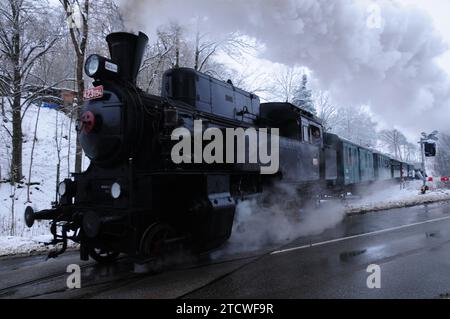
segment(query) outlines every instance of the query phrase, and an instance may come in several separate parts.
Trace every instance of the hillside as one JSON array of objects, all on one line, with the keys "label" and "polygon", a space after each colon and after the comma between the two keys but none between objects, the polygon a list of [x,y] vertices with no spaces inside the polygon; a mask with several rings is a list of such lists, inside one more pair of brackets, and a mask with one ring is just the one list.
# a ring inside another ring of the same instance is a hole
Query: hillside
[{"label": "hillside", "polygon": [[[27,188],[25,183],[14,187],[7,183],[0,183],[0,236],[7,236],[12,235],[27,238],[44,234],[48,234],[48,225],[44,223],[37,223],[36,227],[29,229],[23,224],[23,214],[25,207],[29,205],[36,209],[50,208],[51,201],[55,200],[55,196],[58,156],[56,138],[57,137],[60,150],[60,174],[62,179],[69,175],[68,166],[69,125],[70,121],[66,115],[59,111],[42,107],[39,114],[33,163],[31,171],[30,203],[27,203]],[[23,149],[23,174],[27,183],[28,179],[35,126],[38,110],[37,105],[31,105],[24,118],[22,123],[24,140]],[[3,179],[8,178],[8,170],[12,148],[10,137],[8,133],[11,129],[11,123],[3,122],[4,126],[0,126],[0,163],[1,175]],[[76,135],[73,122],[71,138],[71,155],[75,152],[74,139]],[[70,155],[70,167],[73,171],[74,163],[74,156]],[[13,219],[15,226],[10,225]]]}]

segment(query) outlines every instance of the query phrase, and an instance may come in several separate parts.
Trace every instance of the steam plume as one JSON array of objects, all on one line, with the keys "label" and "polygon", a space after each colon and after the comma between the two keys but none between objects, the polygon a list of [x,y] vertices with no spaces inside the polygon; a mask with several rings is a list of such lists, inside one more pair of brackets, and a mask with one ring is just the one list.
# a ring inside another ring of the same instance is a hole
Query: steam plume
[{"label": "steam plume", "polygon": [[182,24],[195,19],[202,21],[203,28],[214,34],[236,31],[255,38],[265,45],[260,57],[288,65],[302,65],[308,67],[321,84],[322,88],[330,90],[336,102],[356,104],[368,103],[372,111],[388,124],[417,134],[417,129],[447,129],[450,91],[450,82],[446,73],[435,64],[435,59],[447,50],[447,46],[435,31],[430,17],[413,7],[406,7],[395,1],[381,0],[377,1],[361,0],[263,0],[213,0],[168,0],[122,1],[121,7],[130,28],[143,30],[152,34],[158,25],[176,20]]}]

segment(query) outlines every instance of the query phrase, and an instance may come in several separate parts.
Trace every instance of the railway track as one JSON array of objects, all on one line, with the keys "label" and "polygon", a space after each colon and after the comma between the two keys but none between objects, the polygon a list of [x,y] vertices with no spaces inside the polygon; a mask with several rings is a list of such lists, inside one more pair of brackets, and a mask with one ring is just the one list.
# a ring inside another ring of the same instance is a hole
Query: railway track
[{"label": "railway track", "polygon": [[[96,278],[89,281],[89,284],[83,286],[75,298],[89,298],[106,291],[138,282],[140,280],[150,277],[177,271],[187,271],[247,260],[250,262],[270,253],[268,252],[263,253],[255,254],[230,258],[225,257],[206,261],[201,259],[192,263],[177,263],[164,268],[163,271],[155,273],[137,274],[132,271],[132,263],[128,258],[124,257],[118,259],[117,264],[111,265],[100,265],[95,262],[90,263],[80,266],[83,275],[88,271],[94,272],[88,276],[93,276],[106,270],[107,271],[121,262],[123,267],[118,267],[123,269],[111,275],[105,280],[102,278]],[[19,298],[41,298],[54,295],[56,298],[65,297],[57,294],[64,294],[64,292],[69,290],[65,285],[68,273],[63,271],[18,283],[0,289],[0,298],[15,298],[15,295],[19,295]],[[25,293],[25,297],[20,296],[22,293],[27,290],[36,292],[28,294]],[[81,292],[86,289],[86,293]],[[54,285],[51,284],[57,281]]]},{"label": "railway track", "polygon": [[[52,279],[55,279],[60,277],[67,276],[68,272],[58,272],[48,275],[42,277],[16,284],[3,288],[0,289],[0,298],[6,297],[17,290],[28,286],[35,285],[40,283],[44,283]],[[90,263],[79,267],[83,270],[94,266],[98,264],[94,263]]]}]

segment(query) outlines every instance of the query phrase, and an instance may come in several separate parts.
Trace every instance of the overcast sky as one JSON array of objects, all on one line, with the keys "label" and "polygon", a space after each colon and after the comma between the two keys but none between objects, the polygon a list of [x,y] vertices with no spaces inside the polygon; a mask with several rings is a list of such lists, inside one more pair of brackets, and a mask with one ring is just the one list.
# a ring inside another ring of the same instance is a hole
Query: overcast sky
[{"label": "overcast sky", "polygon": [[329,91],[334,102],[338,105],[367,105],[381,128],[396,128],[405,132],[412,139],[423,130],[449,130],[450,114],[450,22],[447,17],[450,10],[450,0],[285,0],[221,0],[118,0],[123,13],[128,30],[143,30],[151,36],[159,25],[172,21],[183,23],[193,21],[211,36],[220,38],[224,33],[237,31],[255,39],[265,47],[258,51],[258,58],[245,61],[238,69],[273,70],[276,62],[289,66],[304,66],[311,70],[312,86]]},{"label": "overcast sky", "polygon": [[[423,12],[429,15],[434,25],[435,30],[440,34],[445,42],[450,46],[450,19],[449,15],[450,11],[450,0],[394,0],[406,6],[417,7]],[[431,127],[418,127],[417,125],[422,119],[429,123],[433,121],[423,117],[419,118],[413,116],[407,121],[410,123],[416,123],[410,126],[406,125],[397,125],[400,124],[397,120],[386,122],[386,113],[378,110],[372,113],[376,121],[379,125],[379,129],[397,127],[405,132],[409,139],[414,140],[419,130],[431,129]],[[265,69],[276,68],[271,62],[264,59],[256,59],[250,58],[251,62],[247,65],[255,64],[254,69],[258,70]],[[437,62],[446,72],[450,77],[450,50],[448,50],[437,59]],[[439,116],[443,118],[448,118],[450,123],[450,112],[439,111]],[[417,43],[424,40],[418,36]],[[430,32],[429,37],[435,36]]]},{"label": "overcast sky", "polygon": [[[450,0],[397,0],[405,4],[417,6],[423,9],[432,17],[435,27],[442,35],[446,42],[450,44]],[[439,59],[440,65],[445,69],[450,76],[450,50]]]}]

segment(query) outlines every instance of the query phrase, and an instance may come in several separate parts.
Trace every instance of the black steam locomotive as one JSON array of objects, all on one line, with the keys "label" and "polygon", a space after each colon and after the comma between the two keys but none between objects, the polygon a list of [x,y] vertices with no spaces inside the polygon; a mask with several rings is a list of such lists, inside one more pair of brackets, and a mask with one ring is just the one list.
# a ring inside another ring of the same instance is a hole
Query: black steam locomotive
[{"label": "black steam locomotive", "polygon": [[[86,172],[73,174],[73,178],[64,180],[58,187],[59,200],[51,209],[35,212],[28,206],[24,215],[27,226],[31,227],[35,220],[50,220],[54,244],[62,243],[62,249],[52,254],[53,258],[64,252],[69,240],[79,243],[81,260],[87,260],[90,256],[100,262],[112,262],[121,252],[142,259],[158,258],[170,246],[182,242],[200,252],[210,251],[222,245],[231,235],[237,201],[262,192],[265,186],[275,180],[295,185],[300,195],[307,197],[322,190],[345,191],[358,184],[405,177],[411,173],[412,167],[324,132],[320,120],[311,114],[289,103],[260,103],[258,96],[236,88],[230,81],[225,83],[191,69],[181,68],[169,70],[164,74],[161,96],[148,95],[135,85],[148,37],[144,34],[114,33],[107,36],[111,60],[94,54],[87,59],[85,69],[87,75],[94,79],[93,88],[85,92],[85,102],[77,129],[84,152],[92,161]],[[279,128],[280,167],[274,175],[260,175],[261,163],[175,164],[170,155],[175,142],[171,136],[174,129],[182,127],[192,132],[198,119],[202,120],[203,129],[212,128]]]}]

